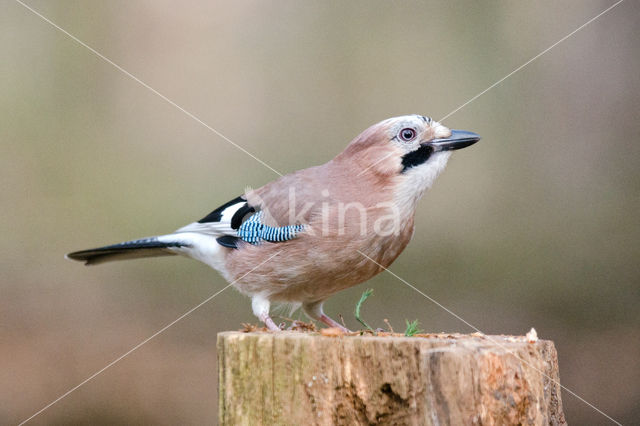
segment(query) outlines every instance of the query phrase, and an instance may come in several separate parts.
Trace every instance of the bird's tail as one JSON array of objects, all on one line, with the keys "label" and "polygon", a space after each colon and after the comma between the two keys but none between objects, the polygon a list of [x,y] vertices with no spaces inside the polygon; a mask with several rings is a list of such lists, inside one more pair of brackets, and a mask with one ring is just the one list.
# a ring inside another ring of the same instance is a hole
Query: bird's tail
[{"label": "bird's tail", "polygon": [[84,261],[86,265],[90,265],[119,260],[174,255],[179,253],[174,250],[190,244],[172,235],[165,235],[134,240],[92,249],[78,251],[67,254],[66,258],[79,261]]}]

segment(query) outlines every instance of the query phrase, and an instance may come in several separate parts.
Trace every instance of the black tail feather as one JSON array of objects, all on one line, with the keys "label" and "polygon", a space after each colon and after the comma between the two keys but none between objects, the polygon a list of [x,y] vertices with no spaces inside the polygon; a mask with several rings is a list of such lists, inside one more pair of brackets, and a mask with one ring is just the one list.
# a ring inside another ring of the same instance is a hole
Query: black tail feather
[{"label": "black tail feather", "polygon": [[177,254],[166,249],[186,246],[185,243],[176,241],[170,242],[165,242],[159,241],[157,237],[150,237],[97,248],[73,252],[66,255],[67,258],[79,261],[84,261],[86,265],[90,265],[117,260],[132,259],[148,257],[166,256]]}]

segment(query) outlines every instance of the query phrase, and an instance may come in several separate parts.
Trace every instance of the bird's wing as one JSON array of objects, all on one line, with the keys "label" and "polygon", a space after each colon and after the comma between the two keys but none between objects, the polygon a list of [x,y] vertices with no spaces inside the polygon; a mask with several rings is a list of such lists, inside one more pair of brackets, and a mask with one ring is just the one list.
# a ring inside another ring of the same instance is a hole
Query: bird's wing
[{"label": "bird's wing", "polygon": [[215,237],[220,245],[231,248],[238,248],[240,240],[256,245],[265,241],[272,242],[282,242],[295,238],[298,233],[304,231],[304,225],[278,226],[269,226],[265,224],[264,213],[251,206],[245,198],[238,197],[216,209],[200,220],[178,229],[175,233],[195,233],[209,235]]}]

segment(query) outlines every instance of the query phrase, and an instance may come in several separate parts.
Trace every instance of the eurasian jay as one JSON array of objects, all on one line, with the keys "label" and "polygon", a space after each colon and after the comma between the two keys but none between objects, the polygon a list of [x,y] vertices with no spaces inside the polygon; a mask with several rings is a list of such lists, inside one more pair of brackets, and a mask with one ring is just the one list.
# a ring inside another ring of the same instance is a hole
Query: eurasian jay
[{"label": "eurasian jay", "polygon": [[280,302],[303,308],[307,315],[332,327],[345,328],[323,313],[323,303],[335,293],[368,280],[389,266],[407,246],[414,232],[414,219],[417,202],[445,167],[452,151],[472,145],[481,138],[475,133],[449,129],[428,117],[417,115],[407,115],[388,119],[372,126],[355,138],[343,151],[326,164],[301,170],[284,176],[255,190],[248,190],[242,195],[216,209],[200,220],[183,227],[170,234],[145,238],[68,254],[68,258],[83,261],[88,265],[116,260],[171,255],[181,255],[201,261],[217,270],[241,292],[251,297],[253,313],[271,330],[280,330],[269,315],[271,302]]}]

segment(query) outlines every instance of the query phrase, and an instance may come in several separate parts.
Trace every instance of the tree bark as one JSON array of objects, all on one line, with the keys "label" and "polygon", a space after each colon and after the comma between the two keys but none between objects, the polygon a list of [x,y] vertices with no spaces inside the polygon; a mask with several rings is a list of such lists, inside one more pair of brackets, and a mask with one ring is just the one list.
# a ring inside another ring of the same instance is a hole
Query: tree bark
[{"label": "tree bark", "polygon": [[219,423],[223,425],[331,425],[335,424],[356,425],[386,424],[431,425],[561,425],[565,424],[560,393],[557,354],[552,341],[528,342],[525,337],[470,335],[427,335],[423,337],[375,336],[352,336],[326,337],[319,333],[283,332],[277,333],[255,332],[222,332],[218,336],[219,378]]}]

